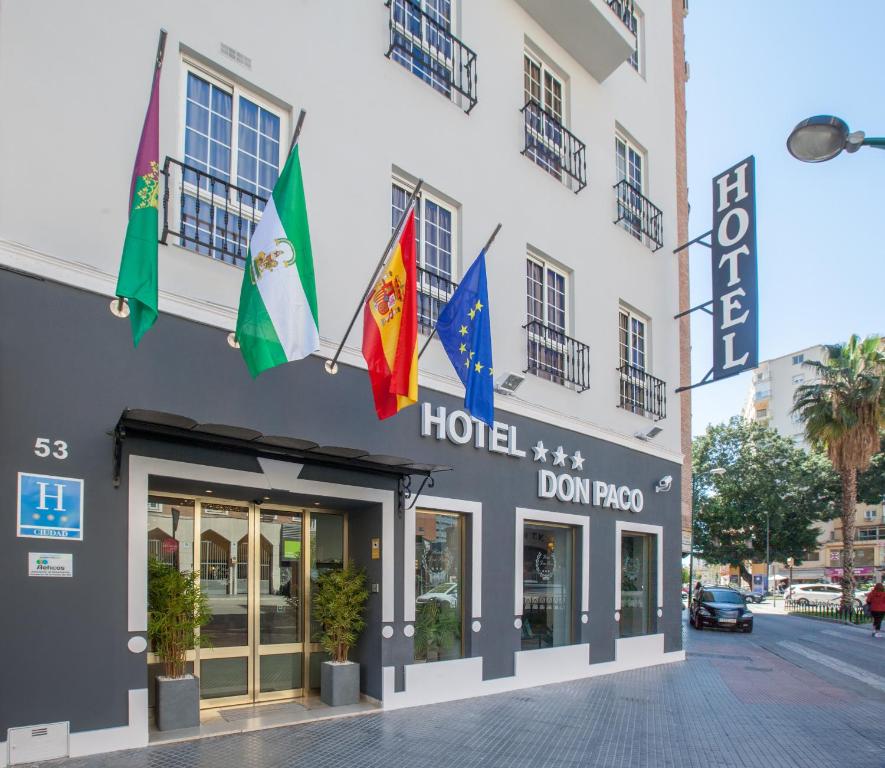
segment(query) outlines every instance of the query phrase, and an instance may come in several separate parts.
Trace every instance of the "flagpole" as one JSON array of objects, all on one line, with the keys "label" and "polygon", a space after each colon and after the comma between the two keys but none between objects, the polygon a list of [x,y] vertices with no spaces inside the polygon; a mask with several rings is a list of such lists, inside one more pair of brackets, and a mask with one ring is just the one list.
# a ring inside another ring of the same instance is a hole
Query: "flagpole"
[{"label": "flagpole", "polygon": [[[118,296],[115,301],[111,302],[110,310],[113,315],[119,318],[124,318],[128,317],[130,313],[128,303],[124,297]],[[161,27],[160,31],[155,62],[155,72],[162,67],[167,36],[167,30]]]},{"label": "flagpole", "polygon": [[306,116],[306,112],[303,108],[300,112],[298,120],[289,146],[287,157],[290,155],[294,147],[297,142],[301,132],[304,120]]},{"label": "flagpole", "polygon": [[[495,239],[502,226],[499,222],[481,252],[487,253]],[[436,334],[437,329],[435,324],[432,331],[419,352],[418,357],[420,359],[430,342]]]},{"label": "flagpole", "polygon": [[386,247],[371,277],[369,284],[364,292],[344,335],[332,359],[325,361],[325,371],[332,376],[337,373],[337,360],[363,306],[376,283],[377,275],[387,259],[391,249],[399,237],[408,215],[418,195],[423,184],[423,179],[419,179],[406,204],[402,215],[388,242]]}]

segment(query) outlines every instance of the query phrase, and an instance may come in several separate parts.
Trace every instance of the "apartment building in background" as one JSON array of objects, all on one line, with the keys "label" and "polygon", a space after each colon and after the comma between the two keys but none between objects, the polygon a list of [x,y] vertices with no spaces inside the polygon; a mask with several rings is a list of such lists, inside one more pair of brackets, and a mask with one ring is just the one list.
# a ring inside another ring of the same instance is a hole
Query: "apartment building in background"
[{"label": "apartment building in background", "polygon": [[[388,709],[449,700],[681,660],[680,556],[690,485],[688,397],[673,392],[688,381],[688,324],[673,317],[688,306],[687,257],[672,250],[686,239],[683,1],[581,0],[349,0],[152,2],[5,0],[0,6],[0,95],[9,112],[0,125],[0,290],[5,332],[0,337],[0,489],[8,515],[0,534],[0,569],[12,623],[2,631],[5,663],[0,674],[0,762],[21,762],[36,738],[58,733],[63,754],[80,755],[144,745],[153,737],[153,680],[159,665],[146,639],[148,559],[197,573],[215,616],[201,633],[211,641],[187,656],[201,684],[203,718],[254,703],[315,701],[323,657],[311,621],[310,604],[318,575],[353,560],[369,575],[368,623],[351,657],[360,662],[364,704]],[[424,181],[416,206],[419,346],[426,344],[441,310],[498,222],[503,226],[487,258],[497,422],[488,429],[464,413],[462,386],[438,339],[431,339],[419,362],[419,403],[379,422],[361,352],[362,311],[331,376],[325,366],[347,329],[417,181]],[[307,113],[299,141],[316,278],[321,351],[251,379],[232,338],[250,240],[282,167],[301,111]],[[129,208],[130,179],[161,27],[168,32],[159,90],[159,319],[134,349],[128,323],[110,313]],[[457,636],[432,651],[416,640],[416,625],[428,600],[444,600],[457,617]],[[69,578],[37,578],[28,565],[36,558],[68,563]],[[77,532],[65,507],[47,512],[36,487],[60,501],[78,498]]]},{"label": "apartment building in background", "polygon": [[[803,424],[797,414],[791,413],[797,387],[816,382],[814,369],[804,365],[806,361],[820,361],[825,359],[825,347],[816,345],[783,356],[762,362],[753,374],[743,413],[745,419],[762,423],[769,426],[807,450]],[[855,572],[860,580],[881,579],[881,573],[885,568],[885,530],[883,518],[883,504],[874,505],[858,504],[856,509]],[[793,580],[798,583],[824,581],[838,583],[842,574],[841,562],[842,526],[839,518],[817,524],[819,548],[800,565],[793,568]],[[783,563],[773,563],[772,575],[789,577],[789,569]]]}]

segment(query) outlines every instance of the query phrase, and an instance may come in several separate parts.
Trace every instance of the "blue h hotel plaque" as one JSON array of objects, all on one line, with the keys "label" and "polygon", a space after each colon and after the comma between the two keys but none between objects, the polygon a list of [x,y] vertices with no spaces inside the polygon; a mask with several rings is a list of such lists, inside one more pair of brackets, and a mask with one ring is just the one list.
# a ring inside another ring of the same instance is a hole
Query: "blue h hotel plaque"
[{"label": "blue h hotel plaque", "polygon": [[18,496],[17,533],[18,537],[83,540],[83,480],[19,472],[18,477]]}]

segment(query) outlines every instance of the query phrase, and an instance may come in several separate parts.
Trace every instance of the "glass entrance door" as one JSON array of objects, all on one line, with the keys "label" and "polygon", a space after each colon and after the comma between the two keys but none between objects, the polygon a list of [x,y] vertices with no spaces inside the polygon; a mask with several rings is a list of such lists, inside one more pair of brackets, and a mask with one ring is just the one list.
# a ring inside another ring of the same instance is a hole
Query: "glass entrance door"
[{"label": "glass entrance door", "polygon": [[[310,603],[320,574],[342,567],[346,557],[346,516],[337,513],[165,495],[149,498],[148,527],[148,556],[170,567],[196,572],[213,617],[201,630],[201,647],[188,652],[189,666],[200,679],[202,708],[297,697],[319,687],[319,664],[326,658],[315,639],[320,628],[311,619]],[[150,653],[149,665],[159,660]]]}]

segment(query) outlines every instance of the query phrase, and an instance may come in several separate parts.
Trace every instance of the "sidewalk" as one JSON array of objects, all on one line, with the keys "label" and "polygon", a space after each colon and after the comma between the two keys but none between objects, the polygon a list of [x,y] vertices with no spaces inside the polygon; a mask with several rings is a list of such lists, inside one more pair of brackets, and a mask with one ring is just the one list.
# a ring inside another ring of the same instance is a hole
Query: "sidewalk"
[{"label": "sidewalk", "polygon": [[[782,768],[885,766],[885,693],[856,679],[831,673],[826,679],[762,647],[777,643],[784,623],[798,620],[760,616],[753,635],[686,631],[688,662],[457,702],[152,747],[146,749],[54,763],[65,768],[240,768],[245,765],[266,768],[400,767],[571,768],[598,766],[620,768],[776,766]],[[801,620],[802,632],[817,632],[814,624]]]}]

